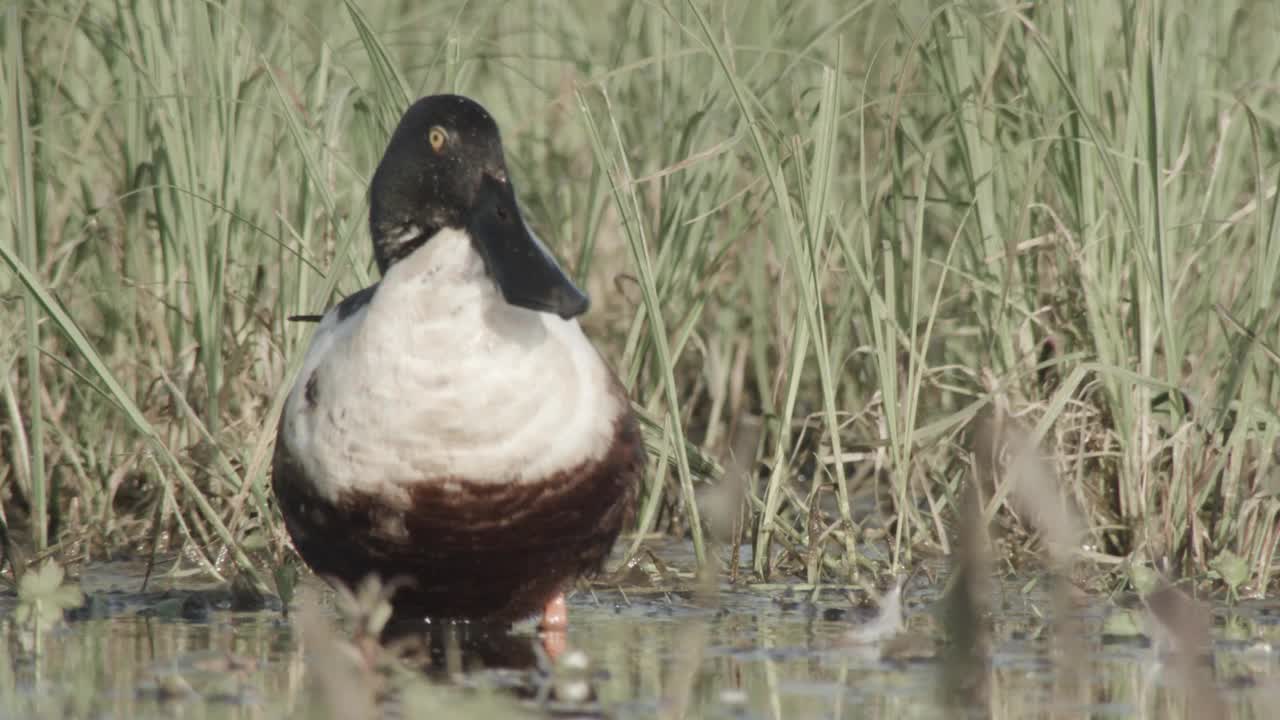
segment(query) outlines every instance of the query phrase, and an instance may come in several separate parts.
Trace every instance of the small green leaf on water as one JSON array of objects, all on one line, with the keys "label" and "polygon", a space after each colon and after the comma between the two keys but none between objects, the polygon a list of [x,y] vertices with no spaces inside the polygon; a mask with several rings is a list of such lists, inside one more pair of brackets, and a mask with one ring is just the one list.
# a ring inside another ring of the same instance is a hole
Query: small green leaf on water
[{"label": "small green leaf on water", "polygon": [[37,572],[25,574],[18,590],[20,602],[43,602],[48,604],[59,612],[80,605],[83,601],[83,595],[78,585],[64,584],[65,572],[62,567],[52,560],[47,560]]},{"label": "small green leaf on water", "polygon": [[1144,565],[1135,564],[1130,566],[1129,573],[1131,582],[1135,590],[1141,595],[1146,595],[1152,592],[1160,585],[1161,581],[1160,575],[1152,569]]},{"label": "small green leaf on water", "polygon": [[1236,590],[1247,581],[1249,574],[1248,566],[1241,557],[1230,550],[1225,550],[1210,562],[1210,567],[1218,573],[1231,590]]},{"label": "small green leaf on water", "polygon": [[1242,616],[1236,613],[1232,613],[1225,618],[1220,632],[1223,639],[1244,643],[1252,639],[1254,635],[1255,630],[1251,622]]},{"label": "small green leaf on water", "polygon": [[62,586],[65,575],[64,569],[53,560],[46,560],[36,571],[25,573],[20,581],[19,590],[19,597],[21,601],[32,601],[45,599]]},{"label": "small green leaf on water", "polygon": [[1141,621],[1136,611],[1125,609],[1117,609],[1109,614],[1104,621],[1102,630],[1103,634],[1121,637],[1135,637],[1143,634]]},{"label": "small green leaf on water", "polygon": [[19,603],[14,614],[18,622],[40,631],[49,629],[60,621],[65,610],[79,606],[83,601],[83,594],[77,585],[64,584],[65,570],[52,559],[45,561],[38,569],[26,572],[19,583]]}]

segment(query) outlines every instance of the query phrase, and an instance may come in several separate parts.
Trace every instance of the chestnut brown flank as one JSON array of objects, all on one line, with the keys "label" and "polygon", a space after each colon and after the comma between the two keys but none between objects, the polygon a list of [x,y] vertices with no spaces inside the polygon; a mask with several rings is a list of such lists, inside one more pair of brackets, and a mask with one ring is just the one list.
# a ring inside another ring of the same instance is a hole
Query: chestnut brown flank
[{"label": "chestnut brown flank", "polygon": [[397,615],[516,621],[539,612],[551,597],[581,575],[597,572],[633,512],[644,461],[644,447],[633,416],[627,413],[615,421],[614,438],[605,456],[534,483],[483,483],[460,478],[428,478],[410,487],[408,507],[397,507],[370,493],[345,491],[334,504],[316,495],[296,459],[278,441],[273,460],[273,485],[287,527],[299,554],[317,573],[353,586],[371,572],[386,580],[400,578],[408,582],[392,599]]}]

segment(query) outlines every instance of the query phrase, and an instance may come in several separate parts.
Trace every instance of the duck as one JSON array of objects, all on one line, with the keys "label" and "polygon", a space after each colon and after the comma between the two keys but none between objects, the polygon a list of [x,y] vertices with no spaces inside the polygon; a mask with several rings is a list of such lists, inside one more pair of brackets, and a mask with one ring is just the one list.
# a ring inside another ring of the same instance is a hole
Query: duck
[{"label": "duck", "polygon": [[627,391],[578,322],[591,303],[525,221],[510,177],[496,120],[476,101],[461,95],[432,95],[417,100],[404,112],[369,183],[369,225],[378,282],[348,296],[321,316],[280,416],[272,464],[272,487],[285,527],[297,554],[317,575],[353,588],[372,575],[392,589],[393,617],[510,622],[541,615],[542,626],[561,630],[567,623],[565,595],[578,579],[600,571],[621,531],[631,522],[646,461],[644,447]]}]

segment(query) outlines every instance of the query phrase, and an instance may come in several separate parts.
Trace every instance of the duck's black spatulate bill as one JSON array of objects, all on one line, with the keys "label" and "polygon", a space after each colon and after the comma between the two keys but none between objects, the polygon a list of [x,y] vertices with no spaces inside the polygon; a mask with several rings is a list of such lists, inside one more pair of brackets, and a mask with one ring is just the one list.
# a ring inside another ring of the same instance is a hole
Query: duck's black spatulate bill
[{"label": "duck's black spatulate bill", "polygon": [[471,221],[467,229],[506,301],[513,305],[537,311],[554,313],[565,319],[581,315],[589,308],[589,299],[568,277],[548,251],[527,227],[519,211],[511,184],[485,173],[476,197]]}]

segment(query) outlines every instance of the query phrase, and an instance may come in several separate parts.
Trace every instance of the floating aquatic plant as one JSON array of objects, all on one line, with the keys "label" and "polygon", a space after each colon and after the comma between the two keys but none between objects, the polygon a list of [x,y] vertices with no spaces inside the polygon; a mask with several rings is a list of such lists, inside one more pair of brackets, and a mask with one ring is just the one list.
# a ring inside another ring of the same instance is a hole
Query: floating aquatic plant
[{"label": "floating aquatic plant", "polygon": [[78,585],[65,582],[65,569],[52,559],[47,559],[37,568],[24,573],[19,581],[18,596],[19,602],[14,614],[15,620],[22,631],[19,635],[23,648],[38,656],[42,653],[43,635],[63,622],[65,611],[83,604],[83,594]]}]

